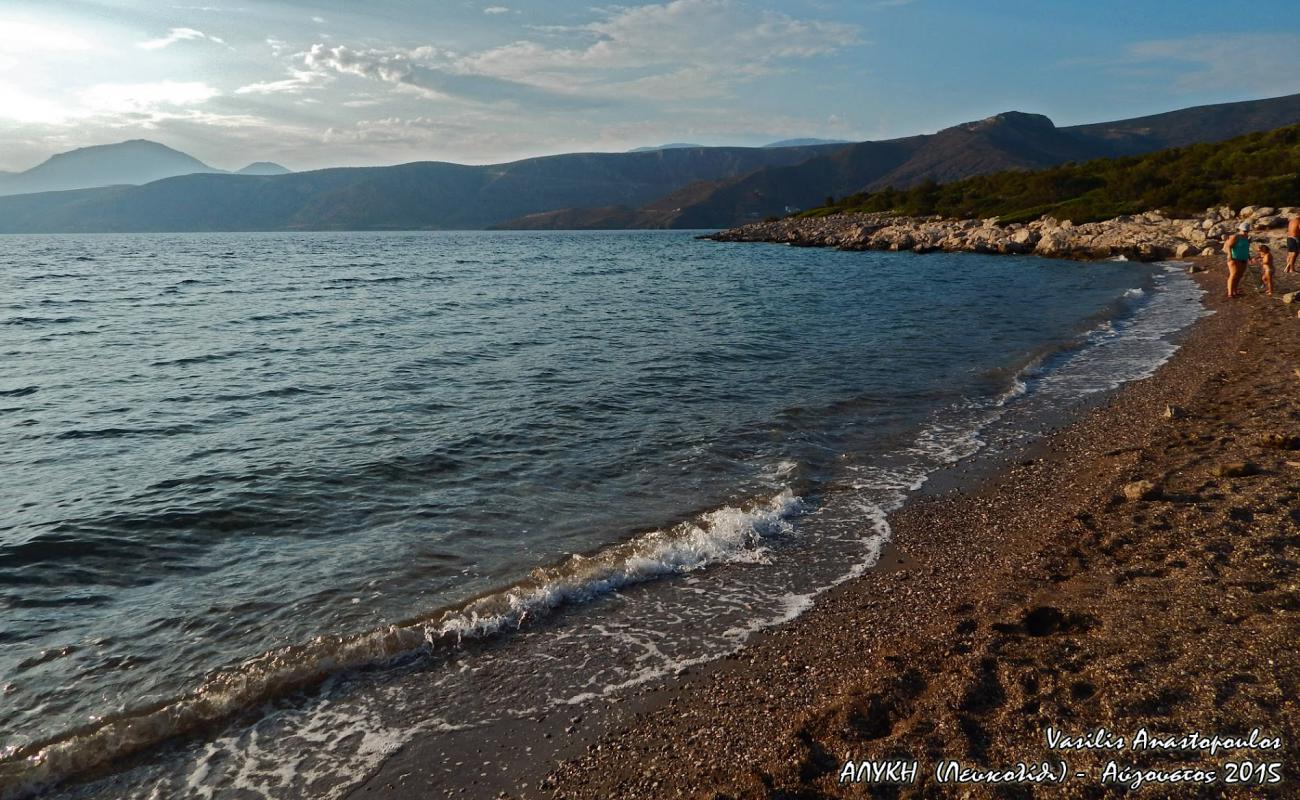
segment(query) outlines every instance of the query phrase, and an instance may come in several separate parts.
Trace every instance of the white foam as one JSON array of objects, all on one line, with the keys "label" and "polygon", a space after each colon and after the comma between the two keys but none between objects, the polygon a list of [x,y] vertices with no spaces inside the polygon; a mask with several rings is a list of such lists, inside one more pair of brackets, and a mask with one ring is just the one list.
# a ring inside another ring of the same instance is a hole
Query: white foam
[{"label": "white foam", "polygon": [[531,617],[543,615],[563,604],[582,602],[619,588],[664,576],[691,572],[716,563],[766,561],[765,540],[793,531],[788,518],[801,510],[801,501],[788,487],[748,508],[724,507],[670,529],[655,531],[589,556],[575,555],[559,566],[538,569],[512,587],[475,600],[436,619],[391,626],[348,638],[321,637],[305,645],[271,652],[208,678],[191,694],[153,708],[103,720],[98,727],[49,742],[6,752],[0,762],[0,800],[24,797],[53,782],[122,757],[134,751],[327,678],[342,671],[389,662],[452,639],[489,636],[524,624]]},{"label": "white foam", "polygon": [[485,597],[445,616],[430,632],[433,638],[492,635],[506,628],[518,627],[530,615],[546,612],[566,603],[581,602],[626,586],[667,575],[690,572],[715,563],[760,562],[768,558],[762,540],[794,530],[788,519],[801,508],[801,500],[786,488],[773,497],[751,509],[727,507],[707,513],[697,521],[685,523],[667,531],[655,531],[591,557],[575,555],[558,568],[541,568],[507,591]]}]

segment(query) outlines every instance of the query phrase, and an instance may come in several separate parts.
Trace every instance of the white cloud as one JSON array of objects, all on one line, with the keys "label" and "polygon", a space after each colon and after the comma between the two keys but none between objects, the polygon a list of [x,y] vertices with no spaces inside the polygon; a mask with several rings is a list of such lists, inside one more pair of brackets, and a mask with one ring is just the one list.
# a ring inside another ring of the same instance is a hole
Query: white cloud
[{"label": "white cloud", "polygon": [[[751,80],[782,68],[782,62],[832,53],[858,42],[858,28],[846,24],[799,20],[781,13],[752,11],[738,0],[676,0],[658,5],[601,10],[599,20],[576,28],[553,29],[551,33],[578,39],[581,43],[562,47],[528,40],[465,56],[427,46],[409,50],[358,49],[343,45],[313,44],[302,63],[311,71],[355,76],[382,82],[435,100],[452,98],[482,103],[503,103],[555,110],[618,103],[631,96],[644,99],[698,99],[725,94],[735,83]],[[242,88],[240,92],[296,90],[296,83],[281,81]]]},{"label": "white cloud", "polygon": [[223,39],[209,35],[195,29],[182,27],[183,28],[172,28],[166,36],[138,43],[138,47],[148,50],[156,50],[165,48],[177,42],[199,40],[205,40],[220,44],[225,44]]},{"label": "white cloud", "polygon": [[144,113],[160,107],[173,107],[200,104],[218,95],[218,91],[205,83],[196,82],[157,81],[153,82],[128,84],[116,83],[100,83],[80,92],[80,99],[88,110],[98,113]]},{"label": "white cloud", "polygon": [[1293,33],[1240,33],[1201,35],[1177,39],[1151,40],[1130,44],[1120,63],[1128,65],[1179,65],[1180,72],[1175,85],[1182,91],[1233,90],[1243,93],[1261,93],[1269,95],[1279,95],[1294,91],[1295,76],[1300,70],[1300,35]]},{"label": "white cloud", "polygon": [[404,90],[416,92],[430,99],[457,99],[477,103],[523,105],[553,109],[589,106],[592,101],[561,91],[555,91],[518,81],[481,74],[460,67],[452,61],[452,55],[428,46],[407,50],[359,50],[344,46],[327,46],[317,42],[304,56],[304,63],[309,69],[320,72],[346,74],[387,83]]},{"label": "white cloud", "polygon": [[501,6],[489,6],[483,9],[483,14],[496,15],[507,13],[511,10],[507,7]]},{"label": "white cloud", "polygon": [[21,123],[58,123],[73,115],[65,105],[41,96],[33,95],[18,88],[0,84],[0,120],[9,120]]},{"label": "white cloud", "polygon": [[84,51],[93,48],[90,40],[79,34],[61,27],[58,28],[14,19],[0,19],[0,50],[7,54],[24,53]]},{"label": "white cloud", "polygon": [[330,77],[322,72],[307,70],[295,70],[290,70],[290,77],[282,80],[257,82],[239,87],[235,91],[235,95],[297,94],[309,89],[321,88],[330,81]]},{"label": "white cloud", "polygon": [[466,71],[552,86],[567,86],[577,83],[646,90],[647,96],[665,96],[677,74],[714,82],[715,88],[769,73],[777,62],[828,54],[859,42],[858,29],[848,24],[800,20],[778,12],[750,10],[737,0],[674,0],[665,4],[605,10],[603,19],[566,31],[588,41],[584,46],[553,47],[529,39],[462,58],[458,65]]}]

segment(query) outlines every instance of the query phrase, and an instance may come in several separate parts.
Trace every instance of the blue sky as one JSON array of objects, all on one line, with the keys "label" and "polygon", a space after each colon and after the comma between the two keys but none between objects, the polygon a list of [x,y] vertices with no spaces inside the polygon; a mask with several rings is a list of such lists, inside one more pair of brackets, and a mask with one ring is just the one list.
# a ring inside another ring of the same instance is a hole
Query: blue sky
[{"label": "blue sky", "polygon": [[1048,114],[1060,125],[1115,119],[1200,104],[1300,93],[1300,5],[1263,1],[1244,6],[1198,0],[1178,2],[956,2],[952,0],[685,0],[598,6],[574,0],[379,0],[332,2],[61,0],[57,3],[7,0],[0,4],[0,169],[26,169],[56,151],[132,138],[153,138],[225,169],[270,159],[296,169],[433,159],[485,163],[566,151],[614,151],[669,142],[754,145],[789,137],[876,139],[920,133],[1012,109]]}]

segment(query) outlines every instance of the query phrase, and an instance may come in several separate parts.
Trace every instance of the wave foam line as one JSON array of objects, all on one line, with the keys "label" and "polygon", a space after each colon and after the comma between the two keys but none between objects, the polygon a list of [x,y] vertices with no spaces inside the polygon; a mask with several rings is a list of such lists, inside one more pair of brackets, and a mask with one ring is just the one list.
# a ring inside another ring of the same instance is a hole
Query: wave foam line
[{"label": "wave foam line", "polygon": [[223,721],[241,711],[318,684],[337,672],[388,663],[472,638],[492,636],[516,628],[563,605],[581,603],[621,587],[696,570],[718,563],[763,561],[766,557],[764,541],[793,531],[789,518],[801,510],[801,501],[789,488],[747,507],[723,507],[665,530],[656,530],[588,556],[574,554],[558,565],[539,568],[508,588],[482,596],[437,615],[406,621],[351,637],[329,636],[270,652],[208,677],[198,688],[183,696],[105,716],[87,725],[43,741],[0,750],[0,800],[17,800],[72,776],[110,766],[118,760],[170,738],[191,733]]}]

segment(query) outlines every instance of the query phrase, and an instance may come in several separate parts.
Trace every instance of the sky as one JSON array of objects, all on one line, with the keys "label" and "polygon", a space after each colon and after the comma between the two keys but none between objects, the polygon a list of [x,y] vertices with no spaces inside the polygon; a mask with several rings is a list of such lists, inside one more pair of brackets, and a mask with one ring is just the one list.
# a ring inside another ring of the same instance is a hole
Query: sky
[{"label": "sky", "polygon": [[25,170],[58,151],[137,138],[157,140],[225,170],[268,159],[296,170],[428,160],[491,163],[562,152],[624,150],[673,142],[751,146],[796,136],[864,140],[925,133],[1011,109],[1048,114],[1059,126],[1117,119],[1196,105],[1300,93],[1300,11],[1295,4],[1260,0],[1245,6],[1200,0],[1037,0],[698,0],[592,5],[590,0],[329,0],[325,2],[185,0],[0,0],[0,170]]}]

